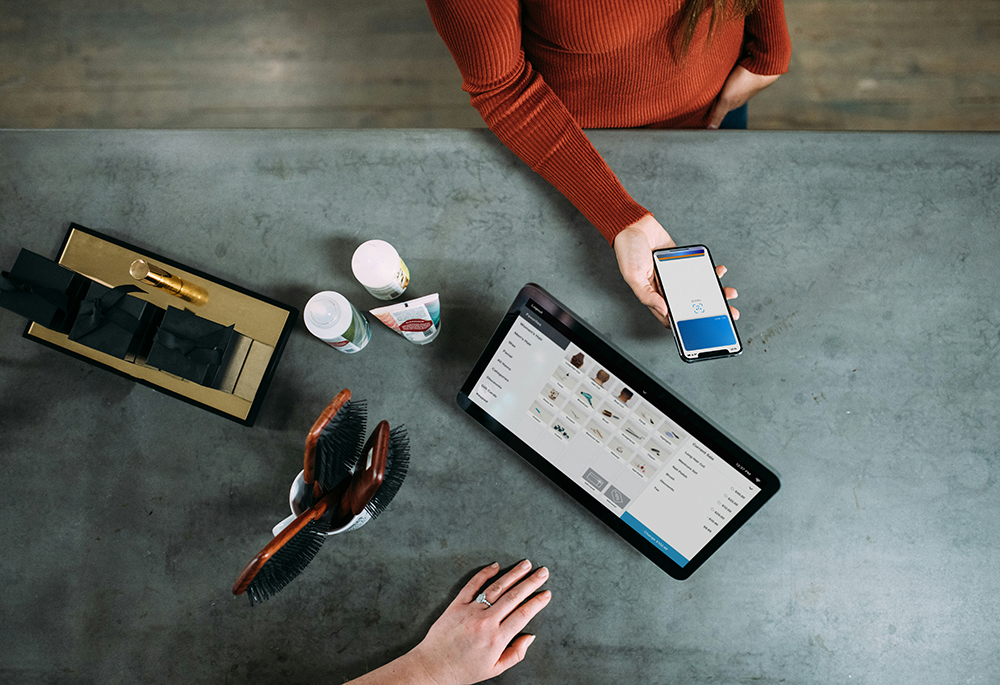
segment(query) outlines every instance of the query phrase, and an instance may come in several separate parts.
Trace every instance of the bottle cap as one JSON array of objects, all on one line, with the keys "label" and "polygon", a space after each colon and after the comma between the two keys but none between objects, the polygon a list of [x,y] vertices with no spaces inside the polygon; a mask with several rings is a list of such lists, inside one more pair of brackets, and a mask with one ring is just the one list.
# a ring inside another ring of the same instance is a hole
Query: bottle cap
[{"label": "bottle cap", "polygon": [[365,286],[379,288],[384,286],[392,280],[399,268],[400,259],[398,253],[390,244],[383,240],[373,239],[361,244],[355,251],[352,260],[352,270],[356,278]]},{"label": "bottle cap", "polygon": [[340,310],[336,303],[329,299],[324,297],[314,297],[309,302],[307,308],[307,312],[311,320],[317,324],[325,327],[334,324],[340,317]]}]

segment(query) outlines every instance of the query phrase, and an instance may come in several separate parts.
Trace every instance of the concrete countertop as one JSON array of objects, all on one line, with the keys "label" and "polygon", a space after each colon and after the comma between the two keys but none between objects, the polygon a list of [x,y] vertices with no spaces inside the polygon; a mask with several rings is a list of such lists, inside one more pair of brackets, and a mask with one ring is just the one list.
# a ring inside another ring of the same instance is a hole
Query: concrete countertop
[{"label": "concrete countertop", "polygon": [[[196,682],[344,682],[413,646],[471,572],[495,559],[506,565],[525,557],[551,568],[552,603],[529,627],[538,636],[525,661],[496,681],[508,683],[895,683],[996,682],[1000,580],[998,353],[1000,346],[1000,135],[596,131],[591,138],[635,198],[654,212],[680,244],[706,242],[740,294],[742,357],[693,365],[681,363],[670,339],[621,282],[611,248],[574,208],[485,131],[268,131],[0,131],[0,264],[8,269],[22,246],[53,257],[71,220],[301,308],[313,291],[335,288],[364,310],[378,305],[350,275],[350,255],[358,243],[379,236],[395,245],[412,270],[411,295],[442,294],[442,333],[427,347],[413,346],[374,321],[372,342],[360,355],[340,355],[296,326],[256,424],[246,428],[21,338],[24,320],[0,310],[0,427],[3,515],[0,519],[0,680],[13,683]],[[668,577],[456,408],[454,396],[519,287],[530,280],[543,286],[782,473],[783,489],[688,582]],[[387,513],[361,530],[331,539],[306,571],[278,596],[254,608],[230,593],[232,582],[287,512],[287,486],[300,468],[304,435],[326,402],[343,386],[369,401],[370,417],[409,426],[413,453],[410,475]]]}]

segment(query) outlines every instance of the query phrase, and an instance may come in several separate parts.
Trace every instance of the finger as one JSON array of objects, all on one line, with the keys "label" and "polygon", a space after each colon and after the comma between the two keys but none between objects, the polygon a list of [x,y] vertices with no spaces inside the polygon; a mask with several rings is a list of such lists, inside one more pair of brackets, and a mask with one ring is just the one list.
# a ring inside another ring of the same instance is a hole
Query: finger
[{"label": "finger", "polygon": [[667,312],[667,306],[665,301],[656,289],[650,284],[648,280],[630,279],[626,279],[626,282],[629,286],[638,300],[644,305],[651,309],[658,318],[665,317]]},{"label": "finger", "polygon": [[715,269],[717,276],[720,279],[727,273],[728,269],[723,265],[716,265]]},{"label": "finger", "polygon": [[659,323],[665,327],[669,327],[669,320],[668,316],[662,315],[657,309],[653,307],[649,307],[650,312],[652,313]]},{"label": "finger", "polygon": [[495,605],[501,615],[505,615],[512,611],[537,590],[548,579],[549,575],[548,569],[542,567],[526,579],[511,588],[496,600]]},{"label": "finger", "polygon": [[727,105],[723,104],[723,102],[720,98],[713,107],[710,113],[707,128],[710,129],[718,129],[729,109]]},{"label": "finger", "polygon": [[643,297],[639,297],[638,293],[636,293],[642,303],[647,306],[656,319],[664,326],[669,326],[668,313],[668,307],[662,295],[652,285],[648,285],[643,291]]},{"label": "finger", "polygon": [[472,577],[459,593],[453,603],[471,603],[478,593],[480,588],[493,577],[494,577],[499,569],[499,564],[496,562],[484,568]]},{"label": "finger", "polygon": [[494,675],[498,675],[524,659],[526,651],[535,639],[535,635],[521,635],[514,640],[504,651],[499,658]]},{"label": "finger", "polygon": [[551,592],[546,590],[535,595],[521,604],[502,621],[501,626],[504,630],[504,632],[512,636],[522,632],[531,619],[547,606],[552,596]]},{"label": "finger", "polygon": [[485,591],[486,599],[492,604],[496,604],[509,588],[513,586],[530,571],[532,566],[530,561],[525,559],[498,580],[490,585]]},{"label": "finger", "polygon": [[660,294],[648,281],[634,282],[627,279],[625,280],[639,301],[646,306],[658,321],[664,326],[668,326],[668,309],[665,300]]},{"label": "finger", "polygon": [[[726,300],[730,300],[738,298],[738,294],[737,290],[731,287],[724,287],[723,292]],[[740,314],[738,310],[734,307],[731,306],[729,307],[733,320],[738,320]]]}]

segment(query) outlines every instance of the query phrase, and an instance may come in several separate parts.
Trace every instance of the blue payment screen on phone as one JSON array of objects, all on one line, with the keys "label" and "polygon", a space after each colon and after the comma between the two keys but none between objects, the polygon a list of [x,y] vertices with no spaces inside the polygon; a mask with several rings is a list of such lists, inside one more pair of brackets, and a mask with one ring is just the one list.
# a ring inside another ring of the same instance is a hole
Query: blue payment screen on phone
[{"label": "blue payment screen on phone", "polygon": [[740,350],[733,325],[728,316],[728,307],[722,295],[711,259],[703,246],[661,252],[655,255],[657,270],[666,295],[670,314],[676,326],[682,347],[687,352],[723,349],[733,352]]}]

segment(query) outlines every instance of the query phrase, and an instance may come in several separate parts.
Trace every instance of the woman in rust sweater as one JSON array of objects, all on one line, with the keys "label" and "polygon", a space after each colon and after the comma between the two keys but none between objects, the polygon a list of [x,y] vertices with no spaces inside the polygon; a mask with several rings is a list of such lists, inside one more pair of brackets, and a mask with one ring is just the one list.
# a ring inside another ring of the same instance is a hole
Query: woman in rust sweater
[{"label": "woman in rust sweater", "polygon": [[582,128],[717,128],[727,112],[739,107],[787,70],[791,48],[781,0],[426,0],[436,27],[457,62],[467,93],[491,130],[517,155],[552,184],[594,224],[614,248],[622,275],[639,299],[666,325],[666,304],[656,291],[651,250],[674,245],[672,239],[650,212],[630,196],[584,134]]}]

